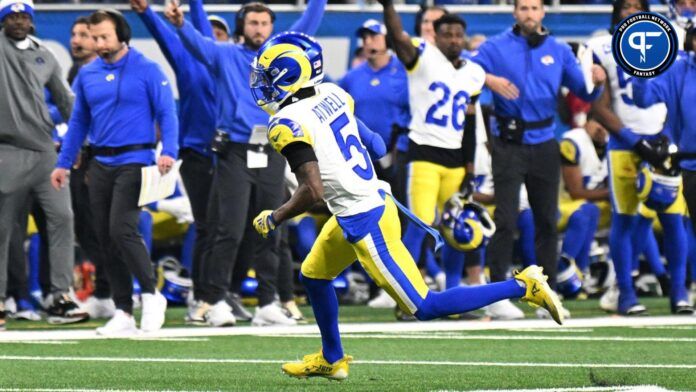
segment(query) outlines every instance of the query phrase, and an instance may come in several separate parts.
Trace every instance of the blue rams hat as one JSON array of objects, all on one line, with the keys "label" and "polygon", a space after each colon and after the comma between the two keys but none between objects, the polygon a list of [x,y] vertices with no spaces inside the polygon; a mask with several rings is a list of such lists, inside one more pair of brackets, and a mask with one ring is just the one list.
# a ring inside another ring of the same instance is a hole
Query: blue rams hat
[{"label": "blue rams hat", "polygon": [[0,21],[4,21],[5,17],[11,13],[25,13],[30,15],[33,20],[34,16],[34,5],[32,0],[0,0]]},{"label": "blue rams hat", "polygon": [[356,36],[361,37],[363,33],[376,34],[386,35],[387,31],[385,25],[379,21],[374,19],[367,19],[362,25],[356,32]]}]

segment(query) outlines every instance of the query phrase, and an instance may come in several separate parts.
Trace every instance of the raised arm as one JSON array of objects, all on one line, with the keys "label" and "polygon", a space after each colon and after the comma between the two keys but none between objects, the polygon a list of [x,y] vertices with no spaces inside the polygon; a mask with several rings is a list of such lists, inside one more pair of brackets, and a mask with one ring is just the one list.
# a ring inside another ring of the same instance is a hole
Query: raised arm
[{"label": "raised arm", "polygon": [[318,29],[320,25],[326,8],[327,0],[308,0],[307,7],[301,17],[291,26],[290,31],[296,31],[305,33],[309,35],[314,35]]},{"label": "raised arm", "polygon": [[193,26],[204,36],[209,38],[214,39],[213,29],[208,19],[208,16],[204,9],[202,0],[189,0],[189,7],[191,19]]},{"label": "raised arm", "polygon": [[155,13],[149,6],[147,0],[130,0],[131,7],[138,15],[150,33],[155,39],[168,62],[178,75],[180,68],[181,60],[186,54],[186,50],[176,33],[159,17]]},{"label": "raised arm", "polygon": [[417,49],[413,44],[408,35],[404,32],[401,20],[394,7],[392,0],[378,0],[383,7],[383,14],[384,20],[387,30],[387,37],[392,43],[398,58],[403,63],[407,70],[411,70],[415,66],[418,59],[419,53]]},{"label": "raised arm", "polygon": [[176,0],[173,0],[167,4],[165,12],[166,17],[177,29],[177,33],[185,47],[195,58],[206,66],[210,72],[217,74],[218,70],[221,47],[213,40],[204,36],[199,32],[188,22],[184,20],[183,11]]}]

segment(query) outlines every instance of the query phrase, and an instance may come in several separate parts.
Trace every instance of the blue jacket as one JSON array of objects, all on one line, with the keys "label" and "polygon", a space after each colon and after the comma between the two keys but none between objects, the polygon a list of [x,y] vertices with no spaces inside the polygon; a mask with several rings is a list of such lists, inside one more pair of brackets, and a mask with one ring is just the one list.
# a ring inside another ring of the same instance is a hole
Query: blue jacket
[{"label": "blue jacket", "polygon": [[[163,147],[162,154],[176,159],[178,152],[178,123],[171,85],[158,65],[131,47],[126,55],[116,63],[110,64],[99,58],[82,68],[73,84],[73,88],[76,98],[69,125],[56,166],[67,169],[71,167],[86,136],[94,147],[116,147],[126,145],[156,143],[155,121],[159,125]],[[151,149],[128,152],[111,157],[97,155],[96,159],[103,164],[115,166],[136,163],[147,165],[155,163],[155,150]]]},{"label": "blue jacket", "polygon": [[351,95],[355,102],[355,116],[359,118],[373,131],[379,134],[387,146],[391,146],[392,123],[406,128],[410,122],[410,118],[407,75],[405,69],[396,56],[392,55],[389,63],[384,67],[378,70],[373,70],[370,65],[366,62],[351,70],[344,76],[339,85]]},{"label": "blue jacket", "polygon": [[[214,79],[216,92],[218,117],[216,123],[217,129],[229,133],[231,142],[247,143],[251,136],[252,129],[256,126],[266,127],[268,122],[268,114],[256,105],[249,88],[249,78],[252,62],[257,52],[242,44],[216,42],[200,34],[187,20],[183,27],[178,30],[178,34],[187,50],[198,60],[203,63]],[[290,30],[302,32],[313,35],[318,28],[322,18],[327,0],[312,0],[301,18],[293,24]]]},{"label": "blue jacket", "polygon": [[[515,34],[511,28],[485,41],[471,59],[483,67],[486,72],[498,76],[504,77],[516,85],[521,94],[516,100],[508,100],[497,94],[493,94],[496,116],[519,118],[527,122],[541,121],[555,116],[557,109],[557,100],[561,86],[565,86],[582,99],[589,102],[600,96],[602,88],[594,88],[591,94],[587,94],[582,71],[569,45],[561,42],[549,35],[542,44],[535,48],[530,48],[523,36]],[[523,144],[538,144],[554,138],[554,131],[557,125],[553,124],[545,128],[525,131]],[[498,130],[495,126],[491,133],[498,134]]]},{"label": "blue jacket", "polygon": [[[157,42],[165,57],[175,73],[179,95],[179,143],[181,148],[190,148],[206,156],[212,156],[210,145],[215,132],[216,120],[217,116],[215,94],[215,85],[212,77],[203,64],[196,60],[185,47],[173,29],[159,17],[148,7],[145,12],[138,15]],[[197,30],[207,37],[213,38],[212,29],[203,8],[202,0],[191,0],[189,3],[193,24]]]},{"label": "blue jacket", "polygon": [[[680,152],[696,153],[696,54],[688,53],[677,58],[674,64],[664,73],[652,79],[647,79],[636,77],[631,79],[633,90],[633,100],[638,107],[646,108],[656,103],[663,102],[667,108],[670,133]],[[696,159],[686,159],[681,161],[680,166],[684,169],[692,171],[696,170]]]}]

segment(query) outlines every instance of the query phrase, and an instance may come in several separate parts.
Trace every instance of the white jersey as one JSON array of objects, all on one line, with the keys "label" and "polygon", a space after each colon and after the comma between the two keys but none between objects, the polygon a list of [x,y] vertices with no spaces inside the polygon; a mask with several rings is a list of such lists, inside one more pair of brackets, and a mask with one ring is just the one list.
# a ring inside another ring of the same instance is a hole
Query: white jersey
[{"label": "white jersey", "polygon": [[[485,143],[481,142],[477,144],[475,153],[474,172],[476,183],[476,191],[486,195],[494,195],[495,193],[492,171],[492,159],[489,151]],[[522,184],[520,188],[519,205],[519,212],[530,208],[525,184]]]},{"label": "white jersey", "polygon": [[566,132],[562,136],[560,144],[561,153],[565,160],[572,164],[578,165],[582,175],[584,188],[592,190],[599,188],[603,185],[607,178],[608,174],[607,162],[606,157],[600,158],[597,154],[594,144],[591,138],[584,128],[577,128]]},{"label": "white jersey", "polygon": [[612,53],[612,36],[608,34],[590,39],[587,43],[588,48],[592,50],[593,54],[606,71],[610,85],[612,97],[612,109],[624,125],[632,129],[635,133],[643,135],[653,135],[662,131],[667,112],[666,106],[662,103],[643,109],[638,108],[634,103],[632,97],[632,85],[630,81],[631,76],[626,73],[616,62]]},{"label": "white jersey", "polygon": [[339,216],[352,216],[385,204],[379,193],[380,185],[378,181],[368,153],[360,138],[353,110],[354,105],[352,97],[340,87],[331,83],[324,83],[317,87],[317,94],[282,108],[269,122],[268,138],[275,150],[279,152],[289,144],[296,142],[303,142],[312,146],[318,161],[324,192],[324,198],[332,214]]},{"label": "white jersey", "polygon": [[419,57],[415,67],[408,72],[409,98],[410,108],[412,117],[410,125],[409,138],[418,144],[448,149],[461,149],[466,109],[472,97],[480,93],[485,81],[485,71],[477,64],[465,60],[460,68],[456,69],[437,47],[426,42],[417,40],[413,43],[418,45]]}]

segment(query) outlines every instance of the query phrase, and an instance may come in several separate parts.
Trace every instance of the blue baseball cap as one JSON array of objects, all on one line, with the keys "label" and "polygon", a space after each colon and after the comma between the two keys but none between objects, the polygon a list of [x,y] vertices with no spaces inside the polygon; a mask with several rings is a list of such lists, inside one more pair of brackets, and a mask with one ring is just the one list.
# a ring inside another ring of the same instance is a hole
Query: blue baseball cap
[{"label": "blue baseball cap", "polygon": [[30,15],[33,20],[34,16],[34,5],[32,0],[0,0],[0,21],[4,20],[6,16],[12,13],[25,13]]},{"label": "blue baseball cap", "polygon": [[365,33],[386,35],[387,31],[385,25],[379,21],[375,19],[367,19],[362,25],[356,32],[356,36],[361,37]]}]

